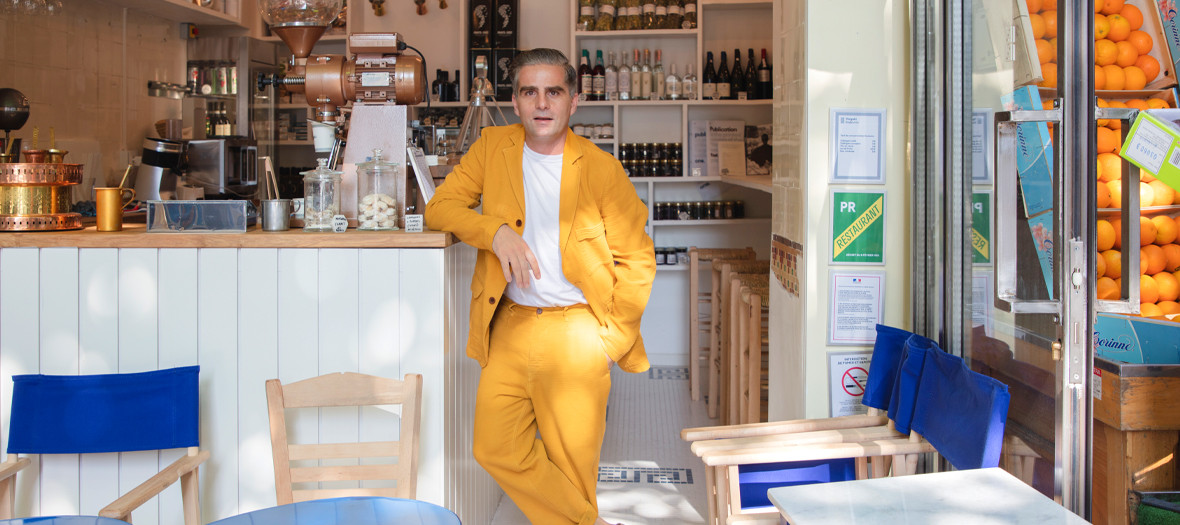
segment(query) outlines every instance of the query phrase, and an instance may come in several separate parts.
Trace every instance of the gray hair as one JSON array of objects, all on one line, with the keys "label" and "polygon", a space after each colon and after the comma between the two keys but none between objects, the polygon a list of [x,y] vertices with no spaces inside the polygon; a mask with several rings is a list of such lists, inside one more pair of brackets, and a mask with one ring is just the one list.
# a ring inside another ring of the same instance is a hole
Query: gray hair
[{"label": "gray hair", "polygon": [[563,67],[565,75],[565,84],[571,96],[576,96],[577,73],[575,69],[569,62],[568,58],[559,50],[548,48],[537,48],[529,50],[522,51],[515,56],[509,71],[514,95],[519,89],[519,78],[520,72],[524,67],[532,65],[550,65]]}]

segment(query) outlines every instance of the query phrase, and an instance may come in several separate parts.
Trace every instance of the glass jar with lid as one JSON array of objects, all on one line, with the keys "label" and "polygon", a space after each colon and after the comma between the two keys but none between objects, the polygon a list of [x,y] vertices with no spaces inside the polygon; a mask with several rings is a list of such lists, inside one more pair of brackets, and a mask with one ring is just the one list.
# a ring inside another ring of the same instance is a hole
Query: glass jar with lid
[{"label": "glass jar with lid", "polygon": [[319,158],[317,169],[300,173],[304,176],[304,231],[311,232],[333,231],[334,217],[340,213],[341,205],[341,195],[340,195],[342,172],[330,170],[327,166],[327,159]]},{"label": "glass jar with lid", "polygon": [[358,229],[371,231],[386,230],[398,230],[398,219],[397,202],[395,198],[397,183],[401,178],[403,167],[399,164],[386,161],[383,157],[381,149],[374,149],[371,160],[357,165],[358,185],[358,198],[357,213]]}]

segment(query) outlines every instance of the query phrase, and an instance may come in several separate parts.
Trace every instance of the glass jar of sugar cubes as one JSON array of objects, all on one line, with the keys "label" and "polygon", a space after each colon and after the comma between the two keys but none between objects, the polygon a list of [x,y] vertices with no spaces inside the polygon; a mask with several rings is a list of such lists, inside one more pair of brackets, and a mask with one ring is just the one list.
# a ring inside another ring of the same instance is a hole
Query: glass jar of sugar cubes
[{"label": "glass jar of sugar cubes", "polygon": [[402,175],[402,165],[385,160],[380,149],[374,149],[370,161],[357,165],[358,187],[358,201],[357,212],[358,230],[378,231],[383,230],[398,230],[398,220],[397,203],[395,198],[397,185]]}]

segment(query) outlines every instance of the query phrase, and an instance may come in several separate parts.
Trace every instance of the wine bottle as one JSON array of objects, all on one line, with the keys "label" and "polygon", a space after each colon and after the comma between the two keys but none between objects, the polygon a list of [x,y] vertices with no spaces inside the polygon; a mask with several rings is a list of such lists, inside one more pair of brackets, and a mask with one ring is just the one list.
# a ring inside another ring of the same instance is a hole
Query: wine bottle
[{"label": "wine bottle", "polygon": [[578,83],[579,93],[578,100],[583,101],[590,100],[593,90],[593,75],[591,67],[589,65],[589,51],[583,48],[577,73],[578,77]]},{"label": "wine bottle", "polygon": [[731,80],[731,98],[739,100],[744,100],[748,99],[747,88],[745,82],[745,74],[740,62],[740,49],[735,49],[734,56],[734,64],[730,74]]},{"label": "wine bottle", "polygon": [[745,75],[745,81],[749,99],[758,99],[762,97],[758,93],[757,70],[753,48],[748,48],[748,57]]},{"label": "wine bottle", "polygon": [[707,52],[707,59],[705,67],[702,74],[701,83],[701,95],[702,99],[711,99],[716,100],[718,97],[716,82],[717,82],[716,74],[713,62],[713,56],[712,52]]},{"label": "wine bottle", "polygon": [[773,98],[772,75],[772,70],[767,60],[766,48],[762,48],[761,53],[761,60],[757,70],[758,78],[758,86],[759,98],[765,99],[769,99]]},{"label": "wine bottle", "polygon": [[727,55],[725,51],[720,51],[720,63],[717,71],[716,84],[717,94],[716,99],[729,100],[733,98],[732,88],[729,68],[728,67]]},{"label": "wine bottle", "polygon": [[641,67],[640,73],[641,89],[641,98],[644,100],[652,100],[653,96],[652,92],[653,86],[653,81],[651,67],[651,54],[650,49],[644,49],[644,61]]},{"label": "wine bottle", "polygon": [[686,100],[697,100],[697,88],[698,90],[697,78],[693,73],[693,64],[689,63],[687,66],[686,73],[681,80],[681,84],[682,98]]},{"label": "wine bottle", "polygon": [[612,101],[619,100],[618,93],[619,95],[618,69],[616,65],[616,53],[612,51],[608,53],[609,59],[608,65],[605,71],[605,96],[604,100],[608,100]]},{"label": "wine bottle", "polygon": [[665,79],[664,83],[666,90],[666,98],[670,100],[679,100],[682,98],[681,87],[681,79],[678,77],[676,64],[672,63],[670,66],[670,72]]},{"label": "wine bottle", "polygon": [[652,70],[653,80],[653,91],[652,98],[662,100],[667,98],[666,87],[666,77],[664,69],[662,65],[661,50],[657,49],[655,53],[655,63]]},{"label": "wine bottle", "polygon": [[630,77],[631,83],[631,96],[632,100],[642,100],[642,86],[640,66],[640,51],[636,48],[633,55],[633,61],[631,65],[631,73]]},{"label": "wine bottle", "polygon": [[440,87],[442,82],[443,72],[441,69],[436,69],[436,76],[431,85],[430,96],[432,102],[438,102],[442,101],[441,96],[441,91]]},{"label": "wine bottle", "polygon": [[621,66],[618,71],[618,100],[631,100],[631,71],[628,62],[629,53],[624,51],[622,54],[622,61]]},{"label": "wine bottle", "polygon": [[449,101],[456,102],[460,101],[461,88],[459,70],[454,70],[454,74],[453,79],[450,83],[449,88]]},{"label": "wine bottle", "polygon": [[605,93],[605,68],[603,64],[603,57],[602,50],[597,50],[596,55],[595,64],[592,70],[592,97],[588,100],[595,100],[597,101],[606,100]]}]

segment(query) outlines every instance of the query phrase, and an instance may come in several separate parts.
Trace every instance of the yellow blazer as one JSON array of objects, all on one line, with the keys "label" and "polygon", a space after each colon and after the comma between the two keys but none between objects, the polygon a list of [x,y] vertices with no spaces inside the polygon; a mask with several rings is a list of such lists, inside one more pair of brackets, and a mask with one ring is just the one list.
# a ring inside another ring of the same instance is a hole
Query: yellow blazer
[{"label": "yellow blazer", "polygon": [[[601,326],[603,350],[624,370],[637,373],[650,368],[640,333],[640,321],[650,294],[655,271],[653,242],[643,229],[649,213],[617,160],[584,138],[567,131],[560,191],[560,245],[564,277],[581,290]],[[462,241],[479,249],[471,286],[472,296],[467,354],[484,367],[487,363],[490,323],[507,285],[498,257],[492,252],[492,241],[499,226],[506,224],[518,233],[523,233],[525,213],[522,162],[525,134],[522,125],[486,128],[428,203],[425,212],[425,224],[432,229],[452,232]],[[482,203],[482,213],[473,210]]]}]

